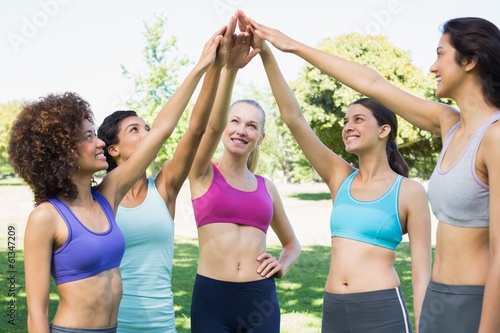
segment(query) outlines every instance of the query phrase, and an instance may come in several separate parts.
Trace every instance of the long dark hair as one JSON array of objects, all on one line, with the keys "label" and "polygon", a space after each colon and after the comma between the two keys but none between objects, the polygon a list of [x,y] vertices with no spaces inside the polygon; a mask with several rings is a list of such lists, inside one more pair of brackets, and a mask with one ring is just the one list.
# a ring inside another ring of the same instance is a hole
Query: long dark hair
[{"label": "long dark hair", "polygon": [[136,117],[138,116],[136,112],[132,110],[119,110],[114,112],[110,115],[106,117],[101,125],[99,126],[97,134],[99,138],[105,142],[104,154],[109,165],[107,171],[108,173],[117,167],[117,163],[113,158],[108,152],[109,146],[119,143],[118,134],[122,120],[129,117]]},{"label": "long dark hair", "polygon": [[409,173],[409,169],[408,165],[401,154],[400,154],[396,140],[398,129],[398,123],[396,115],[390,110],[376,100],[371,98],[362,98],[350,104],[354,105],[358,104],[370,110],[376,119],[379,126],[386,125],[386,124],[390,126],[391,130],[388,136],[386,144],[386,152],[389,164],[392,170],[405,177],[408,177]]},{"label": "long dark hair", "polygon": [[456,51],[456,62],[461,65],[465,61],[472,58],[476,60],[476,66],[481,80],[484,96],[487,101],[496,107],[500,107],[500,31],[496,25],[482,18],[469,17],[452,19],[446,22],[442,27],[442,34],[448,34],[451,44]]}]

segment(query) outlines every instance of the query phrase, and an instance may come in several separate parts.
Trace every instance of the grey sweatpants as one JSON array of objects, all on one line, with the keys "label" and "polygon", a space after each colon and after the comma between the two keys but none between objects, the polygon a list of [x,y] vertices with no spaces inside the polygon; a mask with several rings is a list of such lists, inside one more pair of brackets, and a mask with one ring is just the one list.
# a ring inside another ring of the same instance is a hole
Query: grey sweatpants
[{"label": "grey sweatpants", "polygon": [[324,293],[322,333],[412,333],[412,328],[411,323],[403,296],[400,287],[391,289],[347,294],[334,294],[326,292]]},{"label": "grey sweatpants", "polygon": [[111,327],[101,328],[95,329],[75,328],[71,328],[54,325],[55,324],[49,323],[50,333],[116,333],[117,327],[116,325]]},{"label": "grey sweatpants", "polygon": [[447,332],[460,333],[469,333],[478,331],[481,314],[484,291],[484,286],[474,285],[449,285],[436,282],[431,280],[427,289],[420,318],[419,329],[419,333],[443,333]]}]

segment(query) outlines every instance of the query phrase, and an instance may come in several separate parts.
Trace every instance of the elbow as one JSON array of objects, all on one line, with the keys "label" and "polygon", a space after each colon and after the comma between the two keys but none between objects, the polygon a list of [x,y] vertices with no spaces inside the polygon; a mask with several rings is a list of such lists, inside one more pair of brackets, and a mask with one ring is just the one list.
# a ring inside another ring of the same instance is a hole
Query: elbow
[{"label": "elbow", "polygon": [[223,131],[223,129],[219,128],[219,127],[208,124],[204,130],[204,134],[208,134],[212,136],[217,137],[221,135]]},{"label": "elbow", "polygon": [[299,257],[301,253],[302,249],[300,244],[297,238],[295,241],[295,246],[297,254],[297,257]]},{"label": "elbow", "polygon": [[295,239],[291,247],[293,255],[293,262],[295,262],[299,257],[301,253],[302,249],[300,244],[298,240],[299,239]]},{"label": "elbow", "polygon": [[189,132],[191,136],[199,140],[202,138],[206,131],[206,127],[195,127],[193,128],[189,127],[186,132]]},{"label": "elbow", "polygon": [[285,124],[290,125],[292,125],[297,124],[302,122],[306,122],[305,118],[299,109],[299,111],[298,112],[290,113],[283,112],[281,113],[281,117],[285,123]]}]

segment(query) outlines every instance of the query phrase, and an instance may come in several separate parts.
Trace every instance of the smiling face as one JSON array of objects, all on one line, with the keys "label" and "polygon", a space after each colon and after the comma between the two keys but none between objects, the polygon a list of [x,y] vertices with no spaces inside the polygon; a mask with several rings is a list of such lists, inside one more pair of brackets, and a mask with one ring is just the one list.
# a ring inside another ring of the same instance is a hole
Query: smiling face
[{"label": "smiling face", "polygon": [[243,154],[248,154],[254,150],[257,145],[261,143],[264,137],[263,129],[264,123],[264,116],[261,111],[255,105],[243,102],[232,106],[229,113],[228,122],[223,135],[223,141],[225,148],[232,152]]},{"label": "smiling face", "polygon": [[150,127],[145,122],[142,118],[136,116],[132,116],[123,119],[120,123],[118,134],[117,132],[118,143],[109,146],[108,149],[109,154],[114,158],[118,165],[126,161],[137,148],[150,131]]},{"label": "smiling face", "polygon": [[105,143],[97,137],[95,133],[95,129],[91,123],[87,120],[83,120],[82,125],[83,130],[82,135],[81,145],[79,149],[78,164],[79,162],[79,170],[82,172],[86,171],[92,174],[98,171],[104,170],[109,166],[104,155],[104,150],[103,150]]},{"label": "smiling face", "polygon": [[[373,149],[379,145],[382,139],[388,134],[387,130],[390,129],[389,125],[379,125],[371,110],[359,104],[353,104],[348,109],[344,118],[344,127],[342,133],[342,135],[346,151],[349,152],[358,154],[360,152]],[[385,147],[385,140],[382,146]]]},{"label": "smiling face", "polygon": [[437,83],[436,93],[436,97],[443,98],[453,98],[455,92],[458,86],[463,82],[465,71],[464,67],[457,63],[456,56],[457,51],[450,43],[450,38],[448,34],[443,34],[439,42],[437,49],[437,58],[429,70],[435,75]]}]

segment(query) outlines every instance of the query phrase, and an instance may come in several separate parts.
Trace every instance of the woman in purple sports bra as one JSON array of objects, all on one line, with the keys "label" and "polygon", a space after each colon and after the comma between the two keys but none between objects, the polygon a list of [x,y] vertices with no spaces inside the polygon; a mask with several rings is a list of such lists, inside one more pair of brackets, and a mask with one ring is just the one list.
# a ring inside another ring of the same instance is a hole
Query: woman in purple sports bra
[{"label": "woman in purple sports bra", "polygon": [[500,305],[500,204],[500,113],[500,30],[493,23],[481,18],[466,17],[448,20],[442,27],[442,34],[437,47],[437,58],[430,69],[437,79],[436,96],[440,98],[452,98],[459,108],[418,98],[394,86],[373,70],[361,65],[312,48],[290,38],[278,31],[257,24],[258,34],[279,49],[299,56],[329,75],[363,94],[379,101],[394,112],[417,126],[443,138],[443,150],[429,183],[428,194],[432,209],[439,221],[436,238],[436,249],[431,279],[428,285],[420,316],[419,333],[443,333],[500,332],[500,317],[497,312]]},{"label": "woman in purple sports bra", "polygon": [[[276,187],[271,181],[253,173],[257,159],[258,147],[264,138],[265,114],[259,104],[251,100],[240,100],[229,106],[232,90],[238,69],[243,67],[259,52],[255,49],[251,51],[249,46],[251,39],[248,33],[246,38],[234,42],[246,45],[246,52],[237,52],[237,48],[230,48],[228,61],[221,74],[221,80],[209,122],[189,175],[190,189],[198,231],[199,251],[199,263],[192,297],[191,314],[191,333],[220,332],[280,333],[280,311],[274,278],[281,278],[292,266],[300,254],[300,246],[285,212]],[[266,251],[266,234],[270,226],[276,234],[284,248],[277,259]],[[224,148],[221,156],[216,161],[212,159],[221,138]]]},{"label": "woman in purple sports bra", "polygon": [[[116,333],[118,307],[122,294],[122,285],[119,267],[125,247],[124,238],[116,224],[114,215],[125,194],[144,173],[165,141],[173,131],[185,107],[184,99],[189,99],[203,75],[215,59],[218,46],[226,26],[212,36],[205,46],[201,58],[184,82],[184,89],[179,89],[158,115],[149,132],[133,155],[107,175],[97,187],[92,175],[109,167],[104,154],[104,142],[96,137],[93,114],[88,103],[75,93],[51,94],[24,106],[12,127],[9,149],[10,161],[16,171],[32,189],[36,206],[29,216],[25,233],[24,246],[28,314],[27,323],[29,332],[45,333],[73,332]],[[54,317],[50,323],[48,313],[51,274],[55,281],[60,301]]]}]

